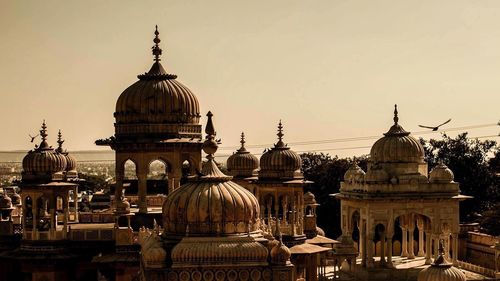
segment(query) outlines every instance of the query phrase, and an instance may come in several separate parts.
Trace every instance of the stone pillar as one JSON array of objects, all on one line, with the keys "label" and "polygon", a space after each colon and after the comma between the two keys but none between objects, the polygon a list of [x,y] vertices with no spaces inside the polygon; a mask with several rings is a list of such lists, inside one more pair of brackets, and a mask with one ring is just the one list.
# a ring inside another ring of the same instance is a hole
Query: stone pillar
[{"label": "stone pillar", "polygon": [[381,266],[385,266],[386,262],[385,255],[385,239],[386,233],[385,235],[385,230],[379,233],[380,237],[380,241],[381,245],[380,250],[381,248],[380,259],[380,264]]},{"label": "stone pillar", "polygon": [[446,236],[446,238],[444,240],[444,245],[445,251],[444,256],[446,260],[450,260],[450,236],[449,232]]},{"label": "stone pillar", "polygon": [[361,226],[359,229],[360,233],[359,238],[359,243],[358,248],[361,259],[362,259],[361,264],[364,267],[366,267],[366,234],[365,232],[366,228],[364,224],[361,224]]},{"label": "stone pillar", "polygon": [[404,257],[408,257],[408,253],[407,238],[408,237],[407,228],[402,226],[401,225],[402,233],[402,251],[401,256]]},{"label": "stone pillar", "polygon": [[419,235],[418,250],[417,256],[421,257],[425,256],[424,247],[424,222],[422,218],[420,217],[418,218],[417,219],[417,227],[419,231]]},{"label": "stone pillar", "polygon": [[388,232],[387,239],[387,258],[386,267],[393,268],[394,266],[392,261],[393,247],[393,239],[392,241],[393,234],[389,233]]},{"label": "stone pillar", "polygon": [[63,224],[63,238],[65,239],[67,238],[68,230],[68,223],[69,211],[68,204],[69,200],[67,198],[63,198],[63,202],[64,200],[66,204],[63,204],[64,207],[63,208],[64,217]]},{"label": "stone pillar", "polygon": [[374,232],[372,231],[368,231],[367,240],[366,238],[367,250],[366,267],[368,268],[372,268],[374,267],[373,250],[374,250],[373,243]]},{"label": "stone pillar", "polygon": [[31,239],[33,240],[37,239],[38,233],[37,223],[38,219],[38,197],[36,196],[32,196],[32,235]]},{"label": "stone pillar", "polygon": [[439,234],[434,234],[434,253],[433,255],[435,260],[438,256],[439,250]]},{"label": "stone pillar", "polygon": [[147,197],[146,199],[147,193],[147,175],[148,174],[140,172],[142,173],[138,173],[138,202],[139,212],[142,213],[147,213]]},{"label": "stone pillar", "polygon": [[73,188],[73,192],[74,210],[74,222],[79,222],[79,212],[78,207],[79,209],[78,202],[78,186],[75,186],[74,190]]},{"label": "stone pillar", "polygon": [[414,224],[413,226],[410,222],[408,230],[408,259],[413,259],[415,258],[414,251]]},{"label": "stone pillar", "polygon": [[454,266],[458,266],[458,233],[453,233],[452,236],[452,241],[453,245],[452,249],[453,253],[452,258],[452,262]]},{"label": "stone pillar", "polygon": [[431,236],[430,231],[426,231],[425,233],[426,237],[425,241],[426,245],[425,250],[425,263],[426,265],[430,265],[432,262],[431,256],[432,252],[432,248],[431,243],[432,245],[432,240]]},{"label": "stone pillar", "polygon": [[115,179],[116,179],[115,185],[114,202],[114,206],[116,209],[116,205],[121,199],[123,191],[123,190],[124,170],[121,169],[116,171]]}]

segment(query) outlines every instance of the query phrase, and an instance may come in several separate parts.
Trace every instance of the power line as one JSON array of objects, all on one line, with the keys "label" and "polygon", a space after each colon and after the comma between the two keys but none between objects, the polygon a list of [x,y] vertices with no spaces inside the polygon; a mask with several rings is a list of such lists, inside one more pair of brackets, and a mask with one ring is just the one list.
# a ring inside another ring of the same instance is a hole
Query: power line
[{"label": "power line", "polygon": [[[377,139],[381,137],[381,135],[374,135],[370,136],[353,137],[345,138],[329,139],[323,140],[311,141],[289,142],[289,145],[297,146],[304,145],[323,144],[343,142],[359,141]],[[498,123],[490,123],[488,124],[484,124],[467,126],[450,128],[446,129],[442,129],[435,131],[429,131],[429,130],[412,133],[414,135],[421,135],[437,133],[444,132],[465,130],[470,129],[485,128],[489,127],[498,126]],[[257,144],[253,145],[246,145],[247,148],[264,148],[271,147],[275,144]],[[219,147],[219,150],[234,150],[239,148],[239,146],[228,146],[224,147]]]},{"label": "power line", "polygon": [[[370,148],[373,146],[371,145],[367,146],[362,146],[344,147],[332,148],[314,149],[308,150],[294,151],[297,153],[320,152],[325,151],[337,151],[344,150],[361,149],[365,149]],[[474,128],[483,127],[487,127],[492,126],[489,124],[480,125],[463,127],[452,128],[447,130],[435,131],[431,131],[431,133],[445,131],[454,131],[459,130],[465,128],[469,128],[476,127]],[[79,163],[94,163],[99,162],[97,163],[108,162],[114,162],[114,159],[106,159],[102,160],[88,160],[76,161]],[[471,139],[494,138],[500,137],[500,134],[496,135],[487,135],[472,137],[468,137]],[[0,164],[6,163],[13,164],[18,164],[23,162],[17,161],[8,162],[3,160]],[[233,154],[218,154],[217,157],[228,157]],[[421,134],[425,134],[428,132],[424,131],[415,133],[415,135]],[[300,142],[288,143],[296,145],[302,143]],[[256,153],[255,156],[260,156],[264,153]],[[344,139],[334,139],[337,140],[354,139],[352,138],[346,138]],[[375,136],[378,140],[381,136]],[[367,136],[362,138],[368,138]],[[328,141],[324,143],[329,143]]]}]

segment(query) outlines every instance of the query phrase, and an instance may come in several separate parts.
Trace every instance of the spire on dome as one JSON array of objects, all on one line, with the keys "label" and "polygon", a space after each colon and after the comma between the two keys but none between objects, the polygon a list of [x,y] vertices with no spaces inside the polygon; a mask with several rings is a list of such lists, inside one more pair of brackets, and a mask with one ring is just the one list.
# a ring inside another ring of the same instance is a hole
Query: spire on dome
[{"label": "spire on dome", "polygon": [[208,117],[207,124],[205,128],[205,133],[207,134],[206,138],[208,138],[211,136],[215,137],[216,133],[214,127],[212,119],[213,113],[212,115],[211,111],[207,111],[209,112],[205,115]]},{"label": "spire on dome", "polygon": [[395,108],[394,111],[394,118],[393,118],[395,125],[397,125],[399,120],[398,115],[397,104],[395,104],[394,107]]},{"label": "spire on dome", "polygon": [[439,240],[438,256],[434,261],[432,265],[433,266],[440,266],[451,267],[451,264],[446,261],[444,257],[444,251],[443,240]]},{"label": "spire on dome", "polygon": [[40,144],[38,148],[41,149],[50,149],[50,148],[46,140],[47,140],[47,135],[48,137],[47,131],[47,127],[45,121],[44,119],[41,127],[40,134],[42,141]]},{"label": "spire on dome", "polygon": [[160,57],[162,54],[162,50],[159,46],[159,44],[161,41],[160,37],[159,39],[159,34],[158,27],[156,24],[154,35],[155,33],[155,37],[153,41],[155,44],[152,48],[152,53],[154,57],[154,61],[157,62],[161,61]]},{"label": "spire on dome", "polygon": [[246,152],[247,152],[246,148],[245,147],[245,142],[246,144],[244,132],[242,132],[241,135],[241,139],[240,141],[241,145],[240,149],[236,150],[241,153]]},{"label": "spire on dome", "polygon": [[160,41],[158,27],[156,24],[154,33],[156,37],[153,39],[154,45],[151,49],[152,49],[152,53],[154,57],[154,62],[150,70],[146,73],[137,76],[141,80],[164,80],[175,79],[178,77],[173,74],[168,74],[163,67],[160,62],[160,57],[162,54],[162,50],[159,45]]},{"label": "spire on dome", "polygon": [[60,129],[59,129],[58,133],[58,137],[57,144],[58,142],[58,147],[56,151],[60,153],[64,152],[63,151],[62,145],[64,142],[64,140],[62,138],[62,134]]},{"label": "spire on dome", "polygon": [[285,145],[283,141],[282,142],[283,135],[284,137],[283,130],[283,126],[281,120],[281,118],[278,125],[278,131],[277,135],[278,137],[278,141],[275,146],[276,147],[285,147]]},{"label": "spire on dome", "polygon": [[403,127],[398,124],[399,120],[398,113],[397,104],[395,104],[394,107],[394,118],[393,116],[394,123],[391,127],[387,133],[384,133],[385,136],[406,136],[410,134],[410,133],[404,130]]}]

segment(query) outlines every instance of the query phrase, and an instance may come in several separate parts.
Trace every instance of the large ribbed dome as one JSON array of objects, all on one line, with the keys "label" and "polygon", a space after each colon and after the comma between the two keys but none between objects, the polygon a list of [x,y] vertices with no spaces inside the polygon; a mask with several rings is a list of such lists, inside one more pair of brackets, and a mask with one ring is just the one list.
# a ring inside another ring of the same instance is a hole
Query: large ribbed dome
[{"label": "large ribbed dome", "polygon": [[285,179],[302,178],[300,170],[302,165],[302,161],[299,155],[283,143],[282,138],[283,136],[281,120],[278,127],[278,142],[270,149],[263,154],[260,159],[260,165],[259,178],[263,179],[268,178]]},{"label": "large ribbed dome", "polygon": [[145,135],[161,139],[184,137],[200,137],[201,131],[199,125],[200,114],[199,103],[195,95],[184,85],[176,80],[177,76],[172,74],[168,74],[160,62],[160,56],[162,52],[159,46],[160,40],[158,36],[159,32],[156,29],[152,51],[154,56],[154,62],[150,70],[146,73],[138,75],[139,81],[133,84],[123,91],[117,101],[114,115],[116,120],[115,128],[117,137],[124,136]]},{"label": "large ribbed dome", "polygon": [[176,80],[176,76],[167,74],[162,65],[157,61],[153,65],[150,71],[143,75],[139,75],[139,80],[127,88],[119,97],[116,104],[115,118],[117,123],[147,123],[151,124],[172,123],[198,124],[200,116],[199,103],[195,95],[185,86]]},{"label": "large ribbed dome", "polygon": [[244,145],[245,141],[244,133],[242,131],[241,138],[241,147],[232,155],[227,159],[227,168],[229,173],[233,176],[238,177],[238,176],[245,177],[250,177],[254,175],[259,166],[259,161],[257,157],[252,154],[248,151],[246,149]]},{"label": "large ribbed dome", "polygon": [[163,205],[163,226],[167,235],[193,236],[228,235],[241,234],[259,230],[259,214],[260,208],[257,198],[250,192],[243,187],[231,181],[232,177],[223,174],[216,165],[213,155],[217,149],[217,144],[214,140],[215,134],[211,119],[212,115],[209,111],[206,131],[208,135],[203,147],[204,152],[208,154],[207,159],[202,168],[201,175],[196,179],[183,185],[167,196],[166,200]]},{"label": "large ribbed dome", "polygon": [[398,124],[397,108],[395,106],[394,117],[394,124],[384,136],[375,142],[371,149],[370,156],[371,154],[371,161],[375,163],[424,163],[424,149],[418,140],[413,137]]},{"label": "large ribbed dome", "polygon": [[45,177],[45,176],[49,177],[54,174],[59,173],[62,175],[62,172],[65,171],[67,163],[65,157],[61,154],[56,152],[53,148],[49,146],[46,140],[47,134],[45,121],[44,123],[43,121],[42,128],[40,131],[40,135],[42,138],[42,142],[33,150],[29,151],[23,159],[22,163],[23,169],[23,179],[33,179],[39,176]]}]

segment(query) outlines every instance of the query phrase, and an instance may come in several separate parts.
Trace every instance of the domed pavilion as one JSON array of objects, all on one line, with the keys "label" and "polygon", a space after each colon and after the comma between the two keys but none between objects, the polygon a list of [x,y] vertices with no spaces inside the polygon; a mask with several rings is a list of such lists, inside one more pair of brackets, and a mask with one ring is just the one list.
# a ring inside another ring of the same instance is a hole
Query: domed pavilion
[{"label": "domed pavilion", "polygon": [[290,261],[290,251],[281,241],[269,249],[265,246],[271,244],[262,234],[260,222],[259,203],[256,197],[243,187],[231,181],[232,177],[221,172],[213,158],[218,146],[212,121],[212,115],[209,111],[206,129],[207,137],[203,144],[203,151],[208,155],[199,175],[168,195],[163,205],[163,233],[157,228],[152,231],[142,230],[140,234],[141,248],[141,274],[145,280],[253,280],[266,281],[277,280],[294,281],[294,268]]},{"label": "domed pavilion", "polygon": [[124,184],[125,166],[126,161],[132,161],[136,169],[138,202],[139,212],[144,213],[148,212],[147,196],[148,178],[151,162],[160,161],[165,167],[166,181],[162,184],[167,186],[160,192],[166,194],[179,187],[182,176],[183,165],[188,166],[189,174],[193,175],[200,170],[202,141],[200,119],[200,107],[197,99],[190,89],[177,80],[177,76],[168,73],[160,62],[162,51],[159,45],[160,41],[158,29],[156,29],[152,51],[154,58],[153,64],[148,72],[137,76],[139,80],[123,91],[116,102],[115,119],[115,134],[111,138],[98,140],[95,144],[110,146],[116,153],[116,177],[115,198],[125,198],[122,194]]},{"label": "domed pavilion", "polygon": [[372,147],[366,172],[355,164],[347,171],[341,184],[340,193],[335,195],[341,202],[341,224],[342,236],[348,238],[339,240],[352,242],[354,237],[362,260],[361,265],[368,268],[379,267],[393,268],[392,256],[399,256],[413,260],[416,256],[425,257],[425,264],[430,264],[433,257],[438,257],[438,241],[442,239],[444,243],[444,257],[452,260],[453,264],[457,264],[459,224],[459,201],[469,198],[460,194],[459,184],[453,181],[453,172],[443,164],[438,165],[429,173],[424,157],[424,150],[418,139],[415,138],[399,124],[398,110],[395,105],[393,124],[383,137],[376,141]]}]

